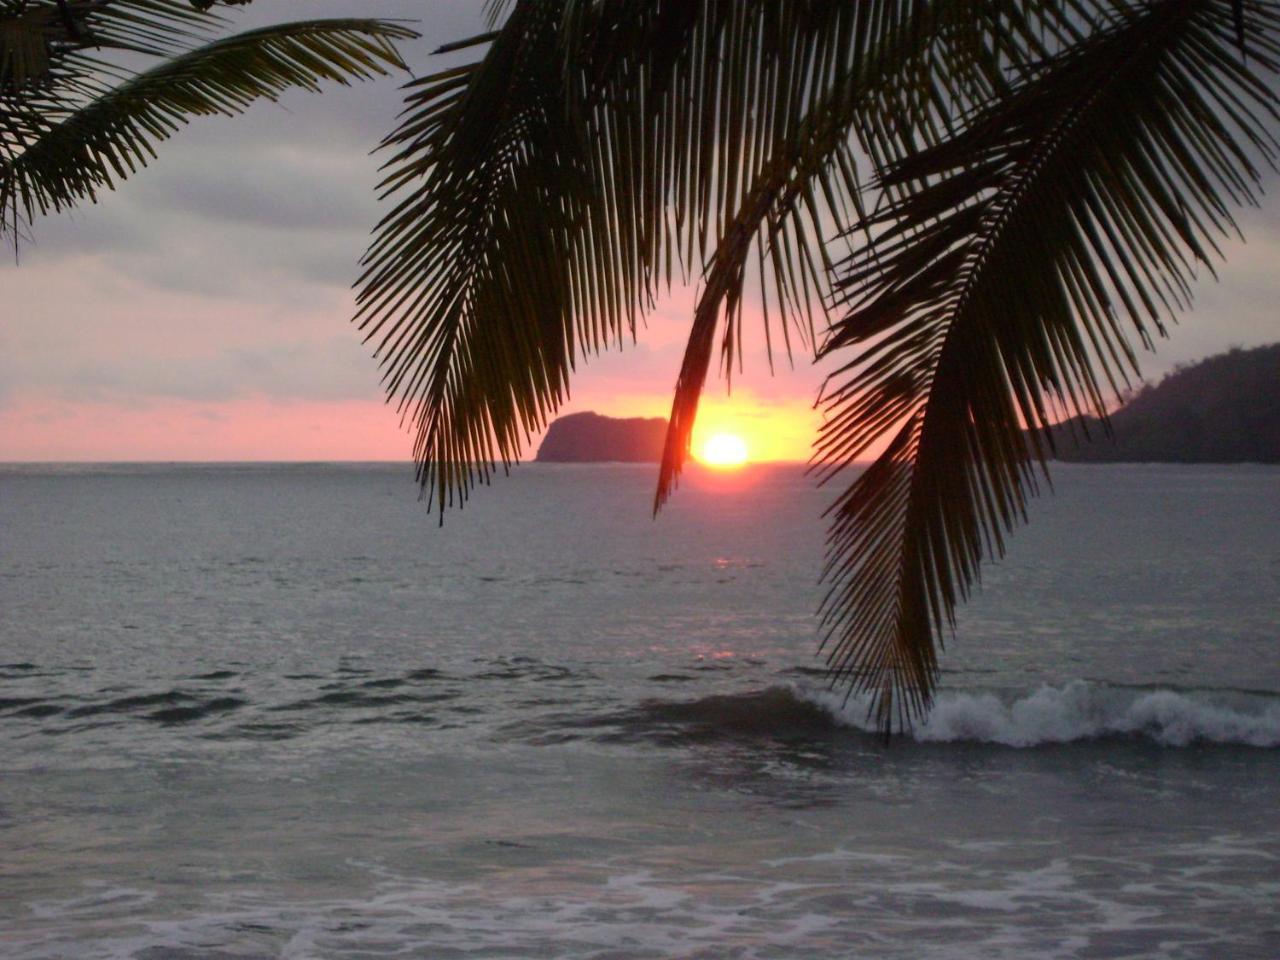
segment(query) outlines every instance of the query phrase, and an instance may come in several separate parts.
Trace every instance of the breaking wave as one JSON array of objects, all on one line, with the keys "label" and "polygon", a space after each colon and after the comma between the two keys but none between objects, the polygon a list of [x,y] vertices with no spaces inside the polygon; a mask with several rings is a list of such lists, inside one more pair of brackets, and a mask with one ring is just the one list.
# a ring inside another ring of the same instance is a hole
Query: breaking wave
[{"label": "breaking wave", "polygon": [[[1171,747],[1211,744],[1272,748],[1280,746],[1280,697],[1259,692],[1138,689],[1076,681],[1061,687],[1046,687],[1019,696],[992,692],[947,692],[939,696],[930,715],[904,736],[919,743],[974,743],[1016,748],[1124,739]],[[652,743],[675,746],[742,740],[813,743],[843,736],[879,736],[865,700],[799,683],[685,700],[651,699],[621,710],[598,713],[551,714],[534,723],[520,722],[520,738],[536,743],[554,743],[589,738],[612,743]]]},{"label": "breaking wave", "polygon": [[[980,742],[1019,748],[1121,737],[1141,737],[1165,746],[1181,747],[1197,743],[1234,744],[1261,747],[1280,747],[1280,702],[1255,696],[1248,707],[1232,706],[1211,700],[1203,694],[1164,689],[1138,690],[1073,681],[1061,687],[1044,686],[1025,696],[1009,699],[990,693],[945,693],[939,696],[928,718],[908,734],[918,742]],[[848,700],[833,692],[796,689],[797,696],[822,708],[839,724],[866,731],[875,729],[868,719],[866,701]]]}]

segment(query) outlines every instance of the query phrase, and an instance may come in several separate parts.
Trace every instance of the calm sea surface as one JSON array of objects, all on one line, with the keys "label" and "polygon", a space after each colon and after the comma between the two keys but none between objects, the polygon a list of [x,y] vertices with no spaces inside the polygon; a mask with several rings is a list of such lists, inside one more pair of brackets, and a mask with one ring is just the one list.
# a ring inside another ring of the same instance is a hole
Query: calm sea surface
[{"label": "calm sea surface", "polygon": [[825,493],[792,468],[756,468],[732,477],[695,473],[657,522],[647,515],[655,472],[650,467],[525,465],[436,526],[403,467],[324,466],[0,467],[0,957],[171,960],[274,958],[780,958],[1280,958],[1280,469],[1262,468],[1059,466],[1056,497],[1041,499],[947,643],[941,699],[929,723],[887,748],[862,728],[863,708],[826,691],[813,654]]}]

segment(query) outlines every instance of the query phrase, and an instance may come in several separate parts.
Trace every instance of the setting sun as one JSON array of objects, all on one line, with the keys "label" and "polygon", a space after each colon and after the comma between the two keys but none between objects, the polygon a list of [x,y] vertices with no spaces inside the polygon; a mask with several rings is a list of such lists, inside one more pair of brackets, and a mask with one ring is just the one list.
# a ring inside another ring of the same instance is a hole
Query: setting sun
[{"label": "setting sun", "polygon": [[711,435],[703,445],[700,458],[702,462],[710,466],[721,468],[731,468],[740,466],[746,462],[748,455],[747,445],[741,437],[734,434],[721,432]]}]

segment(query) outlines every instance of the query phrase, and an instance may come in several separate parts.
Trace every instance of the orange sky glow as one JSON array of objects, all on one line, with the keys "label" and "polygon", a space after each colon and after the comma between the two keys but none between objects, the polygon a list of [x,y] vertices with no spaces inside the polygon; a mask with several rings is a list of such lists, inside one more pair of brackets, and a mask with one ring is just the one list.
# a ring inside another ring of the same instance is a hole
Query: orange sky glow
[{"label": "orange sky glow", "polygon": [[[400,428],[395,411],[379,401],[286,401],[264,397],[239,398],[212,403],[173,399],[134,404],[98,401],[71,401],[36,397],[14,401],[0,410],[0,460],[29,461],[407,460],[411,454],[411,436]],[[733,398],[710,397],[695,429],[693,448],[700,451],[709,435],[722,431],[743,437],[752,462],[807,460],[819,417],[805,403],[765,404],[745,391],[735,391]],[[665,416],[670,399],[656,393],[577,401],[564,412],[588,408],[611,416]],[[537,450],[537,437],[524,456],[530,459]]]}]

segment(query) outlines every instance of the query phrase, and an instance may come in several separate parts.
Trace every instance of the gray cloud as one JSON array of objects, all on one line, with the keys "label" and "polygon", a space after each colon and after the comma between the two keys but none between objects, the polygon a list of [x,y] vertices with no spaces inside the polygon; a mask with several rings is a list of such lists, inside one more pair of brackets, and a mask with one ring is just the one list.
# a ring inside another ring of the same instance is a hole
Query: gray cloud
[{"label": "gray cloud", "polygon": [[277,231],[342,230],[364,233],[370,228],[377,207],[372,194],[375,178],[372,165],[348,154],[316,159],[304,155],[301,151],[274,149],[255,151],[252,165],[244,164],[244,150],[219,149],[202,152],[194,164],[178,169],[171,165],[141,178],[134,196],[137,203],[153,210],[162,209],[190,217],[241,224]]}]

